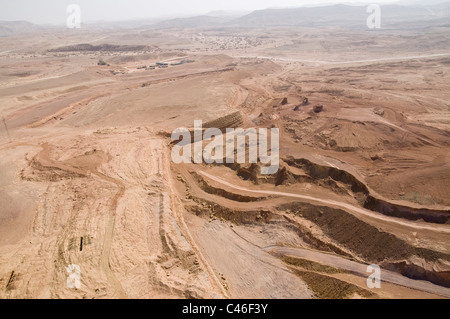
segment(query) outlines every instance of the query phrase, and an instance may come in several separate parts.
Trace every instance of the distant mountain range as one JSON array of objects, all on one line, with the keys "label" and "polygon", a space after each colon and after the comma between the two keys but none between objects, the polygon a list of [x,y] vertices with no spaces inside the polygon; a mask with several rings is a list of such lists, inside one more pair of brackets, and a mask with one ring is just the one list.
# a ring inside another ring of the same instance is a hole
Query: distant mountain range
[{"label": "distant mountain range", "polygon": [[[170,19],[158,22],[152,21],[129,22],[135,26],[139,25],[151,29],[183,28],[242,27],[250,28],[280,26],[327,27],[331,26],[342,27],[365,27],[367,18],[370,14],[366,12],[367,5],[346,5],[341,4],[324,6],[258,10],[238,17],[234,14],[228,14],[223,11],[212,12],[207,15]],[[415,23],[424,24],[431,23],[439,25],[448,25],[450,20],[450,2],[438,3],[434,1],[426,1],[433,4],[426,4],[422,1],[408,0],[403,0],[404,3],[413,3],[413,5],[381,5],[382,25],[386,27],[402,27],[410,27]],[[46,28],[22,21],[16,22],[0,22],[0,36],[6,36],[19,33],[37,32]],[[120,22],[125,26],[125,22]]]},{"label": "distant mountain range", "polygon": [[151,25],[152,28],[164,29],[165,28],[191,28],[208,27],[212,27],[221,25],[225,25],[227,23],[232,19],[228,18],[204,15],[199,16],[184,18],[178,18],[167,20]]},{"label": "distant mountain range", "polygon": [[[207,16],[201,16],[168,20],[152,25],[151,28],[183,28],[234,27],[255,27],[278,26],[294,26],[317,27],[337,26],[348,27],[365,27],[367,18],[370,14],[366,12],[367,5],[346,5],[340,4],[338,5],[277,9],[268,9],[255,11],[237,18],[227,17],[221,13],[221,17]],[[416,21],[424,22],[435,21],[440,22],[450,18],[450,2],[431,5],[381,5],[382,21],[383,25],[387,26],[391,26],[405,22],[410,23]]]},{"label": "distant mountain range", "polygon": [[42,30],[43,28],[37,25],[24,21],[0,21],[0,36],[6,36],[14,34],[34,32]]}]

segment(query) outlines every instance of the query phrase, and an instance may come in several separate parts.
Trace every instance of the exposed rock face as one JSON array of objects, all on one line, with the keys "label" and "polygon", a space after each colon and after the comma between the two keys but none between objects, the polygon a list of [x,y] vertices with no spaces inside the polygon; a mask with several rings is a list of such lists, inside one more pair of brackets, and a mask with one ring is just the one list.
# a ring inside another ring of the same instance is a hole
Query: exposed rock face
[{"label": "exposed rock face", "polygon": [[298,105],[294,108],[294,111],[299,111],[302,105],[303,106],[309,105],[309,100],[306,96],[305,98],[303,98],[302,104]]},{"label": "exposed rock face", "polygon": [[276,175],[275,180],[275,184],[276,186],[283,185],[288,185],[291,183],[295,183],[296,181],[294,176],[288,171],[286,167],[282,167],[278,172]]},{"label": "exposed rock face", "polygon": [[315,113],[319,113],[323,111],[323,107],[324,108],[322,104],[318,104],[316,105],[315,105],[313,109]]},{"label": "exposed rock face", "polygon": [[392,263],[385,262],[385,268],[391,270],[396,271],[407,277],[418,280],[424,280],[429,281],[435,284],[446,287],[450,287],[450,273],[449,269],[450,263],[447,261],[442,259],[432,262],[416,256],[412,256],[406,260],[399,261]]},{"label": "exposed rock face", "polygon": [[288,104],[288,100],[285,96],[285,99],[284,97],[281,103],[281,105],[285,105]]},{"label": "exposed rock face", "polygon": [[383,156],[382,158],[382,155],[377,153],[378,154],[374,154],[370,155],[371,160],[373,161],[382,160]]},{"label": "exposed rock face", "polygon": [[131,51],[129,52],[140,51],[148,51],[152,49],[152,47],[143,45],[125,45],[105,44],[95,45],[83,43],[84,44],[79,44],[61,47],[49,50],[47,52],[84,52],[89,51],[96,52],[100,51],[113,52],[126,52]]},{"label": "exposed rock face", "polygon": [[383,108],[379,107],[376,107],[374,110],[374,112],[375,114],[380,116],[384,116],[385,112]]}]

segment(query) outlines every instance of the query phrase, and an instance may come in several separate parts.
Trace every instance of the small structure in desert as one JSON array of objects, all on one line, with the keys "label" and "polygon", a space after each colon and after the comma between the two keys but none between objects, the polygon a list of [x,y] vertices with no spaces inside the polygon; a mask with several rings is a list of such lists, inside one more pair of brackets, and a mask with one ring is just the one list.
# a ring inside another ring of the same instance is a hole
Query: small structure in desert
[{"label": "small structure in desert", "polygon": [[318,104],[314,106],[313,110],[315,113],[319,113],[323,111],[324,108],[322,104]]}]

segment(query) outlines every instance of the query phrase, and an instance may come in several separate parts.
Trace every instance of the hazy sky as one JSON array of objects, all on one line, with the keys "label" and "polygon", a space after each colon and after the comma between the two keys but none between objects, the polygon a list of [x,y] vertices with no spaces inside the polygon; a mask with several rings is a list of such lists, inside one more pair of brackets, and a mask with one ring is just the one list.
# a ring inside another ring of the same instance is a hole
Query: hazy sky
[{"label": "hazy sky", "polygon": [[110,20],[108,21],[157,17],[163,15],[176,15],[203,14],[211,11],[219,10],[247,11],[275,7],[293,7],[308,4],[335,3],[350,3],[354,2],[365,3],[385,3],[396,2],[392,0],[280,0],[157,0],[159,1],[151,0],[0,0],[0,21],[24,20],[41,24],[61,24],[65,22],[69,14],[66,13],[66,9],[69,4],[78,4],[81,8],[81,12],[82,22],[86,22],[102,20]]}]

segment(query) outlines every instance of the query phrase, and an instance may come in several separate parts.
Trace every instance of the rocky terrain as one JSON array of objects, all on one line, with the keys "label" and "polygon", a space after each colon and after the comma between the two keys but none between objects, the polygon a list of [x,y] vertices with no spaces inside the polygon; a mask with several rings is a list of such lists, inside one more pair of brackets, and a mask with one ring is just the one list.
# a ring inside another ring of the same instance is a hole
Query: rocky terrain
[{"label": "rocky terrain", "polygon": [[[272,10],[257,12],[238,18],[173,20],[131,28],[107,29],[93,26],[74,32],[59,28],[44,31],[27,23],[1,24],[0,61],[0,298],[450,298],[450,28],[444,21],[449,8],[441,5],[433,19],[411,9],[406,17],[416,17],[416,29],[405,27],[404,17],[395,19],[398,8],[390,8],[388,26],[372,33],[351,22],[334,25],[327,15],[319,22],[313,10]],[[280,132],[280,167],[275,175],[260,174],[261,164],[175,164],[171,158],[173,130],[183,127],[192,130],[195,120],[202,120],[205,128],[278,128]],[[367,287],[367,265],[378,264],[382,268],[381,289]],[[81,288],[73,289],[67,285],[68,265],[80,266]],[[304,15],[318,23],[305,25],[291,22]]]}]

